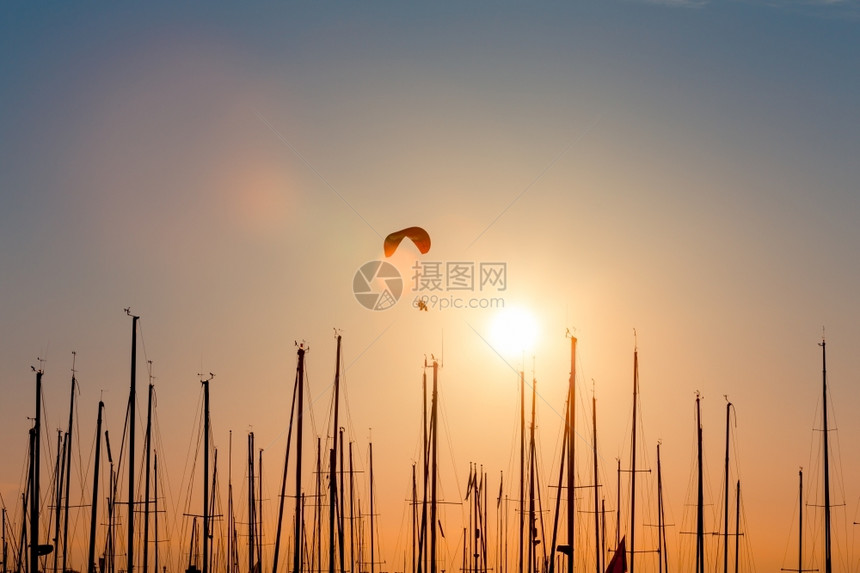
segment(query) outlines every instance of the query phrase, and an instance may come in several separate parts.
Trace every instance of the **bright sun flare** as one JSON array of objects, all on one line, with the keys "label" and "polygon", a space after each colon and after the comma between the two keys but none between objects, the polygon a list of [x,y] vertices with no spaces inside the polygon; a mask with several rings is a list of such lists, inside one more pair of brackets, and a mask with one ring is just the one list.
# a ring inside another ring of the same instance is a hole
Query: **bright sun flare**
[{"label": "bright sun flare", "polygon": [[537,336],[537,322],[533,314],[527,310],[520,308],[505,308],[494,317],[490,329],[490,341],[497,352],[504,356],[513,356],[533,351]]}]

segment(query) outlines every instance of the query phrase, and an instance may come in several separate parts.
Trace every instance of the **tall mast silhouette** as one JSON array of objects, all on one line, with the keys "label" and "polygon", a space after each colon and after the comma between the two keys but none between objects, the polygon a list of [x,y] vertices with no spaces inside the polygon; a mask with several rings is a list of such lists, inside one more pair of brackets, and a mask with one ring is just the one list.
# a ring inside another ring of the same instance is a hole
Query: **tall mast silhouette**
[{"label": "tall mast silhouette", "polygon": [[126,313],[132,317],[132,334],[130,380],[130,389],[128,407],[129,433],[128,468],[128,518],[127,563],[126,573],[134,573],[134,476],[136,401],[136,345],[139,316],[132,315],[129,308],[125,308]]}]

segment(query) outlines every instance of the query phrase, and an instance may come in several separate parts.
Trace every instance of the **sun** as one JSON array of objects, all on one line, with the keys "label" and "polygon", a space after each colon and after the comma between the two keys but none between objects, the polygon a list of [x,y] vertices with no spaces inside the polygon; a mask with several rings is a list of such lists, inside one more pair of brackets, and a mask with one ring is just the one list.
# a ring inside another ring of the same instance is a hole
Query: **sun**
[{"label": "sun", "polygon": [[537,338],[538,331],[537,322],[533,314],[524,308],[513,307],[503,309],[495,315],[490,326],[490,341],[496,351],[503,356],[516,356],[533,351]]}]

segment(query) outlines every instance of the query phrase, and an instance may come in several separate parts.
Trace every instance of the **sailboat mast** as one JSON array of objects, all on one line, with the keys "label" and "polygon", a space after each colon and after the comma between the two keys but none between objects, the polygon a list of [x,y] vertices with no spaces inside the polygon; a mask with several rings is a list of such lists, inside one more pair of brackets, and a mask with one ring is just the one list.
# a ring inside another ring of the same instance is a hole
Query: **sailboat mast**
[{"label": "sailboat mast", "polygon": [[803,560],[802,556],[803,550],[803,495],[803,471],[801,467],[799,471],[799,522],[798,557],[798,571],[803,572]]},{"label": "sailboat mast", "polygon": [[488,496],[489,486],[488,473],[483,471],[484,478],[482,484],[482,488],[484,493],[484,497],[481,518],[482,527],[481,540],[482,559],[483,567],[483,573],[487,573],[488,567],[487,544],[487,533],[489,529],[488,508]]},{"label": "sailboat mast", "polygon": [[109,433],[106,429],[104,433],[105,437],[106,451],[110,466],[108,506],[107,504],[108,516],[108,528],[105,549],[107,563],[106,570],[109,573],[113,573],[115,569],[114,557],[114,542],[115,508],[117,481],[111,451],[109,439]]},{"label": "sailboat mast", "polygon": [[54,546],[56,550],[53,553],[53,567],[54,573],[57,573],[59,551],[60,535],[60,524],[62,512],[62,500],[65,464],[65,449],[67,445],[62,439],[62,431],[58,429],[56,465],[54,470],[55,482],[54,501],[55,519]]},{"label": "sailboat mast", "polygon": [[[34,431],[32,427],[28,431],[28,466],[27,483],[25,492],[22,496],[23,500],[23,515],[25,516],[29,513],[32,513],[32,502],[30,498],[32,491],[34,472],[33,456],[35,444]],[[22,553],[26,548],[31,546],[28,543],[28,532],[27,534],[28,520],[22,517],[22,525],[21,540],[19,546]],[[19,568],[25,573],[29,573],[28,565],[32,563],[32,548],[26,558],[28,562],[24,563],[19,558]],[[23,564],[23,569],[20,568]]]},{"label": "sailboat mast", "polygon": [[[496,570],[500,573],[504,573],[505,569],[503,555],[503,517],[505,508],[501,506],[503,488],[504,482],[503,475],[503,471],[500,471],[500,486],[499,495],[497,499],[497,519],[496,532],[498,545],[495,562],[496,564]],[[554,540],[552,546],[554,547],[555,543]],[[552,562],[552,558],[551,556],[550,562]],[[554,553],[554,548],[552,550]]]},{"label": "sailboat mast", "polygon": [[[210,447],[209,443],[210,425],[210,410],[209,379],[201,381],[204,393],[204,459],[203,492],[203,552],[202,573],[208,573],[209,569],[209,533],[210,529],[209,502],[209,453]],[[148,498],[147,496],[146,506],[148,509]],[[152,388],[150,384],[150,393]]]},{"label": "sailboat mast", "polygon": [[477,489],[476,502],[476,527],[478,530],[475,535],[476,539],[476,553],[480,553],[476,557],[476,571],[486,573],[486,538],[485,515],[486,501],[482,502],[481,492],[486,499],[487,490],[486,483],[486,476],[482,465],[480,469],[481,477],[481,481]]},{"label": "sailboat mast", "polygon": [[633,573],[635,569],[635,513],[636,491],[636,476],[637,472],[636,459],[637,437],[637,413],[638,391],[638,348],[634,347],[633,399],[632,430],[631,465],[631,498],[630,505],[631,509],[630,522],[630,548],[629,571]]},{"label": "sailboat mast", "polygon": [[599,499],[599,486],[597,442],[596,398],[593,394],[592,404],[593,424],[593,467],[594,489],[595,550],[596,572],[602,573],[601,555],[600,514],[598,509]]},{"label": "sailboat mast", "polygon": [[[303,559],[307,559],[308,563],[312,568],[312,560],[308,554],[307,541],[307,533],[305,533],[305,538],[301,541],[302,549]],[[306,494],[302,492],[301,499],[301,517],[304,530],[307,532],[305,517],[306,501]],[[262,543],[261,545],[261,551],[262,549]]]},{"label": "sailboat mast", "polygon": [[189,549],[188,564],[186,571],[188,573],[194,572],[194,558],[196,554],[195,545],[195,539],[197,532],[197,517],[194,515],[192,523],[192,530]]},{"label": "sailboat mast", "polygon": [[73,358],[69,413],[68,428],[66,435],[66,460],[65,483],[65,493],[64,497],[65,501],[64,514],[63,537],[62,572],[65,573],[67,566],[68,531],[69,511],[70,478],[71,474],[71,460],[72,454],[71,450],[73,431],[73,423],[75,400],[75,388],[76,384],[75,371],[75,366],[76,352],[73,352]]},{"label": "sailboat mast", "polygon": [[698,475],[697,498],[697,512],[696,573],[704,573],[704,519],[703,504],[704,500],[703,489],[703,464],[702,441],[702,430],[700,410],[700,396],[697,392],[696,399],[697,444]]},{"label": "sailboat mast", "polygon": [[[150,489],[151,477],[150,473],[151,461],[151,427],[152,407],[153,393],[154,387],[152,383],[151,370],[150,371],[150,383],[148,387],[147,414],[147,418],[145,434],[145,457],[144,512],[144,529],[143,552],[143,573],[149,573],[148,562],[149,534],[149,521]],[[151,360],[148,365],[151,368]]]},{"label": "sailboat mast", "polygon": [[39,519],[39,497],[40,475],[40,443],[41,409],[42,381],[43,372],[40,368],[36,373],[36,410],[33,427],[30,431],[31,447],[31,458],[30,462],[31,472],[30,503],[30,554],[29,573],[38,573]]},{"label": "sailboat mast", "polygon": [[[375,513],[374,508],[374,489],[373,466],[373,454],[372,441],[369,445],[369,466],[370,476],[369,501],[370,523],[370,559],[371,573],[375,573],[375,524],[374,517]],[[434,521],[434,531],[435,529],[435,519]]]},{"label": "sailboat mast", "polygon": [[363,573],[362,564],[365,563],[364,542],[364,533],[361,506],[361,500],[360,496],[357,502],[358,537],[358,565],[359,571]]},{"label": "sailboat mast", "polygon": [[[431,410],[431,504],[430,527],[431,531],[430,542],[430,573],[437,573],[437,554],[436,550],[437,534],[437,484],[438,486],[437,465],[438,423],[437,424],[438,401],[438,363],[434,358],[432,367],[433,369],[433,380]],[[371,507],[371,515],[374,509]]]},{"label": "sailboat mast", "polygon": [[329,466],[330,471],[329,484],[329,573],[335,573],[335,546],[336,512],[338,494],[337,481],[337,468],[336,464],[338,447],[338,424],[339,402],[340,359],[341,347],[341,334],[337,335],[336,363],[333,392],[333,412],[332,447],[330,451]]},{"label": "sailboat mast", "polygon": [[[21,531],[16,553],[16,565],[15,569],[17,573],[26,572],[27,566],[25,560],[29,560],[29,555],[23,555],[24,551],[27,546],[27,519],[21,519]],[[29,498],[28,498],[30,486],[32,482],[32,464],[30,460],[32,453],[33,442],[32,429],[28,430],[28,454],[27,471],[28,473],[24,492],[22,494],[22,515],[27,516],[29,503]]]},{"label": "sailboat mast", "polygon": [[4,506],[2,509],[2,555],[0,555],[0,558],[2,558],[2,573],[6,573],[7,569],[7,554],[6,531],[6,509]]},{"label": "sailboat mast", "polygon": [[661,457],[661,445],[658,441],[657,448],[657,477],[658,499],[658,551],[659,565],[658,567],[659,573],[667,573],[668,569],[668,557],[666,548],[665,525],[665,520],[663,500],[662,474]]},{"label": "sailboat mast", "polygon": [[729,513],[729,489],[730,435],[730,418],[732,403],[727,401],[726,412],[726,437],[725,460],[725,472],[724,481],[725,485],[724,498],[724,573],[728,573],[728,569]]},{"label": "sailboat mast", "polygon": [[606,517],[605,500],[605,496],[601,500],[601,537],[602,543],[600,555],[601,569],[603,568],[603,563],[605,562],[606,544]]},{"label": "sailboat mast", "polygon": [[562,439],[561,457],[560,461],[558,483],[556,503],[554,515],[553,529],[550,548],[551,552],[548,567],[548,573],[555,573],[555,552],[561,548],[556,546],[561,499],[561,494],[564,483],[564,471],[567,449],[567,441],[568,437],[567,426],[567,417],[565,417],[565,430]]},{"label": "sailboat mast", "polygon": [[[213,466],[211,482],[210,496],[208,504],[208,513],[210,520],[210,528],[211,526],[211,519],[214,515],[215,509],[216,488],[217,484],[218,458],[217,460],[218,451],[216,447],[213,451]],[[207,565],[211,571],[214,559],[214,552],[210,543],[210,548],[209,555],[207,559]],[[207,538],[211,539],[212,535],[210,530],[205,532]]]},{"label": "sailboat mast", "polygon": [[140,317],[131,314],[129,309],[125,310],[132,318],[132,337],[130,379],[130,390],[128,408],[129,431],[128,470],[128,519],[127,564],[126,573],[134,573],[134,471],[136,410],[136,351],[137,325]]},{"label": "sailboat mast", "polygon": [[423,485],[421,523],[419,533],[418,566],[418,573],[427,572],[428,568],[428,560],[426,552],[427,538],[426,532],[427,524],[427,508],[429,469],[428,458],[429,447],[428,436],[427,393],[427,377],[426,373],[427,363],[425,356],[424,367],[422,374],[422,451]]},{"label": "sailboat mast", "polygon": [[[257,502],[257,525],[258,529],[257,540],[257,547],[258,565],[259,571],[262,571],[263,565],[262,557],[263,537],[263,513],[262,509],[263,495],[262,487],[263,479],[263,449],[261,448],[258,453],[258,470],[257,485],[258,489]],[[302,496],[302,502],[301,507],[303,513],[304,505],[304,499]]]},{"label": "sailboat mast", "polygon": [[345,563],[344,521],[344,467],[344,428],[340,427],[339,430],[340,439],[339,458],[339,474],[340,478],[339,483],[340,492],[338,504],[338,535],[339,557],[340,568],[342,573],[346,570]]},{"label": "sailboat mast", "polygon": [[616,494],[617,492],[616,501],[616,534],[615,547],[619,547],[620,541],[621,513],[620,509],[621,497],[621,462],[620,458],[616,458],[617,466],[617,483]]},{"label": "sailboat mast", "polygon": [[297,370],[298,376],[297,429],[297,443],[296,484],[296,516],[294,546],[294,560],[292,573],[302,573],[301,544],[302,546],[302,522],[300,516],[301,512],[301,480],[302,464],[303,408],[304,370],[304,357],[306,351],[304,345],[299,345],[297,352],[298,358]]},{"label": "sailboat mast", "polygon": [[575,546],[574,539],[574,524],[575,516],[574,499],[575,495],[574,482],[575,470],[574,466],[575,452],[575,352],[577,339],[571,335],[570,373],[569,377],[568,400],[568,409],[567,416],[569,421],[568,428],[568,445],[569,453],[567,463],[567,512],[568,516],[567,525],[567,535],[570,552],[567,563],[567,573],[573,573],[573,566]]},{"label": "sailboat mast", "polygon": [[734,572],[738,573],[739,551],[739,545],[740,531],[739,527],[740,523],[740,480],[737,481],[736,500],[735,541],[735,553]]},{"label": "sailboat mast", "polygon": [[230,432],[230,484],[228,488],[229,497],[228,501],[229,505],[229,511],[232,519],[230,521],[232,525],[228,529],[228,535],[229,543],[231,548],[229,552],[230,565],[227,573],[237,573],[239,566],[238,531],[236,524],[236,518],[235,507],[233,502],[232,473],[232,429]]},{"label": "sailboat mast", "polygon": [[[298,378],[297,376],[294,385],[290,416],[284,465],[279,502],[279,509],[273,561],[273,573],[276,573],[279,560],[281,532],[285,499],[289,457],[292,438],[293,420],[295,412]],[[319,482],[319,466],[317,469],[317,482]],[[319,491],[317,491],[317,500],[319,497]],[[318,447],[318,461],[319,459],[319,445]]]},{"label": "sailboat mast", "polygon": [[254,472],[254,433],[249,431],[248,438],[248,455],[247,459],[248,467],[248,535],[249,538],[248,545],[249,573],[255,573],[255,565],[254,561],[256,544],[255,503],[254,497],[255,489],[254,485],[255,481]]},{"label": "sailboat mast", "polygon": [[[315,552],[311,561],[310,567],[311,571],[321,571],[321,553],[322,511],[321,488],[321,437],[317,435],[316,464],[315,497],[314,510],[314,531],[312,535],[315,542],[311,545],[315,548]],[[277,570],[273,568],[273,573]]]},{"label": "sailboat mast", "polygon": [[417,492],[416,469],[416,464],[413,462],[412,469],[412,550],[412,573],[417,573],[416,553],[417,545]]},{"label": "sailboat mast", "polygon": [[[332,447],[329,451],[329,469],[330,473],[329,490],[329,544],[328,548],[329,552],[329,573],[335,573],[335,551],[336,547],[335,542],[336,516],[336,501],[337,489],[335,480],[336,466],[336,448]],[[332,441],[337,442],[337,435],[335,434]]]},{"label": "sailboat mast", "polygon": [[153,464],[153,472],[155,477],[154,482],[154,496],[153,500],[154,506],[154,535],[155,539],[154,550],[154,569],[155,573],[159,573],[159,553],[158,520],[158,477],[157,450],[152,453],[154,457]]},{"label": "sailboat mast", "polygon": [[825,573],[832,573],[831,548],[831,511],[829,475],[829,444],[828,435],[829,431],[828,420],[826,369],[826,342],[823,338],[820,344],[822,351],[822,393],[823,415],[823,448],[824,482],[825,539]]},{"label": "sailboat mast", "polygon": [[501,573],[508,573],[509,555],[509,538],[508,534],[509,518],[509,495],[505,494],[505,504],[503,510],[503,520],[504,542],[504,550],[503,567],[500,569]]},{"label": "sailboat mast", "polygon": [[233,560],[233,525],[233,504],[232,479],[232,430],[229,430],[228,447],[228,487],[227,530],[227,565],[226,569],[227,573],[233,573],[234,569]]},{"label": "sailboat mast", "polygon": [[519,551],[518,558],[519,562],[518,573],[523,573],[524,553],[524,501],[525,460],[525,423],[524,372],[520,371],[520,387],[521,391],[520,400],[521,407],[520,426],[520,470],[519,493]]},{"label": "sailboat mast", "polygon": [[463,538],[463,545],[461,563],[461,571],[465,572],[468,571],[467,555],[468,537],[468,528],[464,527]]},{"label": "sailboat mast", "polygon": [[474,462],[470,462],[470,475],[467,496],[471,497],[469,504],[469,515],[468,534],[464,540],[469,553],[467,560],[469,571],[474,573],[478,573],[478,543],[477,536],[479,531],[478,520],[478,487],[477,466]]},{"label": "sailboat mast", "polygon": [[[350,563],[349,572],[354,573],[355,561],[355,556],[354,539],[355,535],[354,520],[354,484],[353,461],[353,444],[351,440],[349,443],[349,489],[350,493],[349,508],[350,540]],[[413,495],[413,500],[415,499],[415,495]]]},{"label": "sailboat mast", "polygon": [[536,516],[535,511],[535,415],[536,389],[536,380],[533,379],[532,390],[532,397],[531,418],[529,430],[529,493],[528,526],[529,530],[528,539],[528,573],[533,573],[535,569],[536,558],[535,551]]}]

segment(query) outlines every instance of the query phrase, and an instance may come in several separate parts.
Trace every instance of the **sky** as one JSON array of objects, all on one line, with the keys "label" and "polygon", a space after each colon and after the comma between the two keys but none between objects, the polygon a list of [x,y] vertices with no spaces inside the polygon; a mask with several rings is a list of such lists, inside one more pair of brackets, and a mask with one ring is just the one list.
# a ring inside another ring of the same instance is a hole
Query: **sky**
[{"label": "sky", "polygon": [[[200,503],[186,500],[200,417],[201,378],[211,378],[213,439],[223,465],[233,432],[233,482],[241,489],[249,430],[265,453],[266,514],[273,513],[287,431],[298,342],[309,347],[304,480],[312,485],[316,436],[329,437],[336,331],[343,335],[343,425],[366,481],[372,444],[382,570],[401,571],[408,546],[412,463],[420,462],[422,378],[425,361],[439,360],[441,483],[446,501],[462,500],[471,462],[486,470],[490,495],[517,496],[520,370],[537,383],[537,433],[543,494],[554,500],[570,361],[568,331],[577,336],[577,483],[591,485],[591,396],[597,398],[600,481],[610,511],[616,506],[616,458],[629,465],[634,347],[639,353],[641,464],[651,469],[636,493],[655,507],[657,442],[661,447],[671,566],[677,570],[691,564],[697,392],[701,395],[709,528],[719,527],[727,398],[734,405],[731,476],[742,483],[744,570],[796,566],[798,468],[804,468],[809,566],[821,567],[821,347],[825,335],[834,461],[835,564],[856,569],[860,502],[859,423],[860,270],[855,262],[860,242],[860,4],[847,1],[611,1],[574,3],[212,2],[125,4],[5,3],[0,8],[0,385],[0,493],[12,519],[19,503],[35,396],[32,366],[44,369],[45,476],[51,475],[57,429],[66,427],[72,360],[79,385],[74,489],[86,501],[98,400],[105,401],[105,424],[118,451],[129,390],[131,322],[124,309],[139,315],[138,432],[145,416],[148,361],[157,397],[155,432],[173,514]],[[353,295],[355,275],[366,262],[388,260],[401,276],[402,293],[391,309],[369,311]],[[495,322],[511,308],[534,318],[536,339],[529,350],[506,349]],[[423,255],[407,240],[386,260],[382,239],[411,225],[427,229],[433,246]],[[178,569],[191,527],[186,517],[172,519],[170,564]],[[461,269],[473,283],[423,283],[435,267]],[[469,513],[451,504],[440,518],[447,532],[458,532]],[[450,568],[460,566],[457,535],[443,544]],[[481,269],[504,269],[504,283],[482,279]],[[708,540],[708,568],[717,569],[717,543]],[[642,570],[657,570],[654,557],[642,556]],[[83,512],[72,522],[87,530]]]}]

